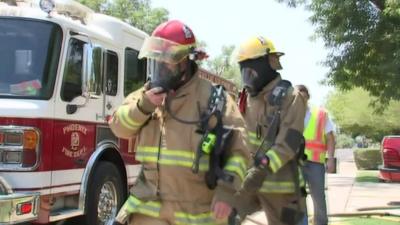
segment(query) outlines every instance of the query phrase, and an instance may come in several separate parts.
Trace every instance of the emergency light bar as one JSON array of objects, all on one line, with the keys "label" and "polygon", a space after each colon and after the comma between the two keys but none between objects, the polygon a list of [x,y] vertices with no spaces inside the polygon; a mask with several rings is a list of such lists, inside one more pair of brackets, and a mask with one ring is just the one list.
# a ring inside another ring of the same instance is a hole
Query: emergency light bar
[{"label": "emergency light bar", "polygon": [[93,10],[75,1],[71,0],[0,0],[0,3],[4,3],[10,6],[25,7],[35,7],[39,8],[50,16],[51,16],[51,13],[55,13],[69,17],[73,19],[78,19],[84,23],[88,16],[95,13]]},{"label": "emergency light bar", "polygon": [[96,13],[94,11],[87,7],[75,1],[71,0],[54,0],[56,1],[50,0],[40,0],[40,2],[48,2],[46,1],[54,2],[54,6],[55,6],[53,11],[59,14],[63,15],[68,16],[74,19],[78,19],[84,22],[90,14]]}]

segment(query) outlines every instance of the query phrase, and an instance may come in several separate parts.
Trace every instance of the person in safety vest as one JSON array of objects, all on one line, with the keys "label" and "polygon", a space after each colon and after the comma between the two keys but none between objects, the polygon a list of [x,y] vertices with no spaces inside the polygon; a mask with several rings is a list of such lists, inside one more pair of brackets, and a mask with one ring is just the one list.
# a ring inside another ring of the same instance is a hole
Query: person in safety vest
[{"label": "person in safety vest", "polygon": [[239,196],[244,204],[238,206],[241,217],[251,213],[260,206],[265,212],[269,224],[278,225],[293,225],[302,223],[306,218],[304,182],[298,161],[301,154],[301,145],[304,141],[303,136],[304,119],[306,108],[306,101],[297,91],[293,89],[289,81],[282,80],[280,74],[276,71],[282,69],[280,58],[284,53],[277,51],[273,43],[265,37],[260,36],[250,38],[239,46],[237,50],[237,60],[239,64],[244,88],[239,99],[239,107],[246,121],[250,150],[254,160],[253,166],[248,172]]},{"label": "person in safety vest", "polygon": [[[178,20],[171,20],[159,25],[145,41],[139,53],[139,58],[147,58],[150,81],[141,89],[130,94],[116,111],[109,123],[112,130],[119,138],[135,138],[136,147],[136,159],[142,163],[141,173],[128,198],[115,219],[115,224],[122,224],[126,221],[132,225],[200,225],[227,224],[229,215],[233,211],[231,207],[234,193],[240,189],[250,158],[246,144],[243,119],[234,101],[227,94],[222,96],[211,83],[198,77],[196,60],[204,59],[205,53],[197,49],[195,37],[191,29]],[[219,164],[210,164],[214,152],[222,150],[212,147],[218,145],[219,140],[225,142],[221,157],[213,161]],[[221,121],[229,134],[222,137],[216,128]],[[210,181],[211,174],[220,179]],[[220,99],[215,96],[224,97],[225,103]]]},{"label": "person in safety vest", "polygon": [[[327,211],[325,195],[325,163],[326,165],[326,169],[328,173],[334,173],[336,170],[336,161],[334,157],[335,153],[335,126],[329,117],[325,109],[318,107],[311,107],[307,106],[306,116],[304,122],[305,129],[303,134],[306,141],[305,150],[305,154],[307,157],[303,170],[306,182],[309,188],[309,192],[313,200],[314,212],[314,225],[327,225],[328,223]],[[296,85],[296,87],[300,92],[308,101],[310,97],[309,91],[305,85]]]}]

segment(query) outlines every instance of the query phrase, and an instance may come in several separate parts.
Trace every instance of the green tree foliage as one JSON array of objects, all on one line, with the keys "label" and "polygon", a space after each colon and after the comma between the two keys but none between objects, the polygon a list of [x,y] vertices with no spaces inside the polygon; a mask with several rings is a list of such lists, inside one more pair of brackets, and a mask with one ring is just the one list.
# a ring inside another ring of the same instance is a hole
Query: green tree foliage
[{"label": "green tree foliage", "polygon": [[366,90],[373,96],[378,97],[376,102],[386,106],[392,99],[400,101],[400,89],[397,87],[400,82],[400,0],[276,0],[279,2],[284,2],[293,7],[303,5],[312,12],[311,20],[312,24],[316,26],[316,36],[323,38],[326,46],[331,50],[329,55],[325,62],[330,68],[326,82],[343,90],[348,90],[354,87],[360,87]]},{"label": "green tree foliage", "polygon": [[371,105],[370,102],[374,100],[374,97],[370,97],[369,93],[359,88],[355,89],[350,91],[337,91],[329,95],[326,106],[338,126],[342,132],[350,134],[354,137],[361,134],[371,138],[375,141],[380,141],[384,135],[395,134],[400,134],[400,109],[400,101],[393,101],[389,102],[387,108],[383,111],[378,113]]},{"label": "green tree foliage", "polygon": [[78,0],[83,4],[89,7],[95,11],[119,18],[128,23],[150,34],[154,30],[156,26],[165,21],[168,20],[169,12],[164,8],[152,8],[149,0],[115,0],[111,1],[103,0]]},{"label": "green tree foliage", "polygon": [[231,60],[233,52],[236,46],[232,45],[228,45],[230,46],[222,46],[222,50],[221,48],[222,53],[216,57],[212,59],[209,59],[206,64],[208,69],[212,72],[227,79],[232,81],[233,82],[239,87],[241,86],[241,80],[239,67],[237,63]]}]

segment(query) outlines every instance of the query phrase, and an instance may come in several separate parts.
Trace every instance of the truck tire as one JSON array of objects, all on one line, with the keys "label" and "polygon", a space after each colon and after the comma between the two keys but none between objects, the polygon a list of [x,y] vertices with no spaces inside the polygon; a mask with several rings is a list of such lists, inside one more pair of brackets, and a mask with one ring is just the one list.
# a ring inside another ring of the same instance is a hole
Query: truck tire
[{"label": "truck tire", "polygon": [[106,224],[115,217],[125,200],[127,195],[124,186],[121,173],[115,165],[109,162],[101,161],[95,168],[89,181],[88,188],[86,195],[85,208],[86,215],[85,216],[85,221],[87,225],[104,225]]}]

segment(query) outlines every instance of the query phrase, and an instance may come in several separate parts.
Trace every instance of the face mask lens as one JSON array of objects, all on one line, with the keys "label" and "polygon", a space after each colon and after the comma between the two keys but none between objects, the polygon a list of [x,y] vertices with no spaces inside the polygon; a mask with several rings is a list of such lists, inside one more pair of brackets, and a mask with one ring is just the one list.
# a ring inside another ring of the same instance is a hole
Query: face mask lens
[{"label": "face mask lens", "polygon": [[173,87],[177,80],[180,73],[179,72],[179,64],[171,64],[151,59],[149,59],[148,62],[148,68],[151,86],[152,87],[161,87],[165,90],[169,90],[174,88]]},{"label": "face mask lens", "polygon": [[251,68],[245,67],[241,69],[241,71],[242,79],[244,84],[247,85],[253,84],[254,81],[258,76],[257,72],[253,69]]}]

